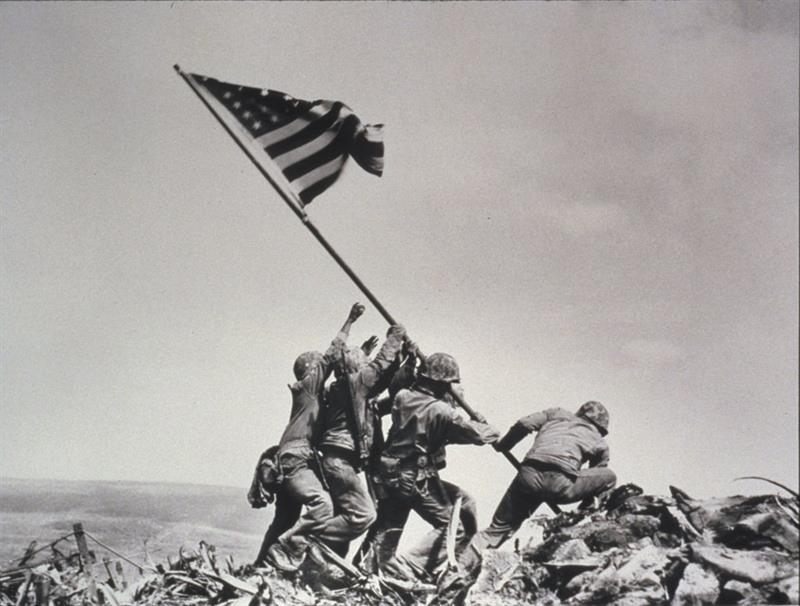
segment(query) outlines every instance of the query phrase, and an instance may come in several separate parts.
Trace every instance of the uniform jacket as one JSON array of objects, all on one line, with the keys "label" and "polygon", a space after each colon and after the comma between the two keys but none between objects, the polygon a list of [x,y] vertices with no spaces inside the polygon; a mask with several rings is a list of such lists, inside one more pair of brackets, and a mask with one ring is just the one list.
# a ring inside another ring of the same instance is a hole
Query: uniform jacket
[{"label": "uniform jacket", "polygon": [[576,473],[587,460],[592,467],[607,467],[609,460],[609,448],[599,431],[590,421],[561,408],[552,408],[524,417],[517,422],[499,442],[500,450],[509,450],[531,432],[538,431],[533,445],[526,455],[524,461],[538,462],[550,465],[569,473]]},{"label": "uniform jacket", "polygon": [[284,431],[279,444],[281,456],[291,454],[306,459],[313,458],[314,448],[320,438],[321,430],[321,421],[320,414],[324,385],[333,367],[334,363],[346,346],[346,335],[339,333],[323,356],[322,360],[308,370],[304,378],[289,386],[292,399],[292,405],[289,423]]},{"label": "uniform jacket", "polygon": [[448,403],[434,396],[422,387],[416,385],[410,389],[402,389],[394,399],[391,412],[392,422],[383,455],[403,460],[425,455],[429,457],[442,451],[447,444],[484,444],[492,442],[500,436],[491,426],[466,419]]},{"label": "uniform jacket", "polygon": [[387,387],[391,376],[390,370],[403,344],[403,337],[401,332],[391,329],[383,345],[372,361],[362,368],[336,380],[331,386],[326,397],[324,416],[324,428],[320,446],[336,447],[366,455],[370,451],[373,437],[373,415],[367,401],[375,397]]}]

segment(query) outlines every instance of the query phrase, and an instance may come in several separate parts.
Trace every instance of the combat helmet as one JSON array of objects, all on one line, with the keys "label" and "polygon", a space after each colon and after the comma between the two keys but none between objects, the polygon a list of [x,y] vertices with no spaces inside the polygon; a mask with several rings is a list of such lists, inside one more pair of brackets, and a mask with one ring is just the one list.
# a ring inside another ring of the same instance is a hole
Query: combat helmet
[{"label": "combat helmet", "polygon": [[447,383],[456,383],[460,382],[460,374],[459,367],[455,359],[450,355],[446,353],[433,353],[427,357],[418,375],[428,378],[429,380]]},{"label": "combat helmet", "polygon": [[588,401],[579,408],[576,415],[585,418],[594,424],[603,436],[608,433],[610,419],[608,411],[602,403],[595,401]]},{"label": "combat helmet", "polygon": [[298,356],[294,363],[293,370],[296,380],[300,381],[305,377],[309,368],[323,360],[323,354],[317,351],[307,351]]}]

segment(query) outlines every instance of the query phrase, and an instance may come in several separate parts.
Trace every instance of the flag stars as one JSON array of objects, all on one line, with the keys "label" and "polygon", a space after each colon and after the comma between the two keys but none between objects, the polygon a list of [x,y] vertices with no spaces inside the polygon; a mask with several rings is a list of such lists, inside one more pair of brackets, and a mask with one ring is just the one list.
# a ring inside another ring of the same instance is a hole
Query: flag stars
[{"label": "flag stars", "polygon": [[232,97],[232,93],[230,91],[226,91],[223,95],[224,100],[225,99],[229,99]]},{"label": "flag stars", "polygon": [[258,120],[257,120],[253,122],[253,128],[257,130],[261,128],[262,124],[262,122]]},{"label": "flag stars", "polygon": [[246,111],[244,112],[243,113],[243,118],[248,119],[252,116],[252,113],[250,111]]},{"label": "flag stars", "polygon": [[233,108],[238,110],[241,106],[241,102],[240,101],[236,101],[232,104]]}]

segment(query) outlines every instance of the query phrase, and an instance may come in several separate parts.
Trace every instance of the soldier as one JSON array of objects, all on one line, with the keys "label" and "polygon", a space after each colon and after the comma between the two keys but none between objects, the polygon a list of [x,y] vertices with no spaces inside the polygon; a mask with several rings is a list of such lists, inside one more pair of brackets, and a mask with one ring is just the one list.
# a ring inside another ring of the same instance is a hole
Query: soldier
[{"label": "soldier", "polygon": [[386,388],[391,376],[389,372],[405,341],[405,329],[397,324],[389,328],[386,340],[372,361],[361,348],[351,347],[334,364],[336,379],[327,391],[324,418],[324,428],[320,446],[322,453],[322,468],[336,512],[317,533],[320,538],[334,545],[341,554],[346,554],[349,542],[367,530],[376,519],[375,506],[364,482],[359,476],[359,472],[366,467],[372,446],[374,425],[373,411],[370,401]]},{"label": "soldier", "polygon": [[270,503],[275,502],[275,509],[272,521],[265,534],[258,554],[253,564],[255,566],[262,566],[267,563],[268,549],[278,540],[279,536],[292,527],[298,521],[303,504],[291,498],[286,491],[281,490],[280,485],[282,481],[278,460],[279,445],[271,447],[260,456],[248,495],[248,500],[253,508],[264,508]]},{"label": "soldier", "polygon": [[[334,362],[339,359],[344,351],[351,326],[364,312],[364,306],[357,303],[352,306],[346,321],[325,354],[315,351],[303,353],[295,361],[293,370],[296,380],[290,387],[292,398],[292,407],[290,420],[281,438],[277,460],[283,479],[279,491],[287,503],[301,504],[304,510],[295,524],[267,549],[268,558],[278,569],[288,572],[296,571],[304,559],[308,544],[306,536],[317,532],[333,514],[333,505],[316,465],[316,449],[320,436],[320,413],[325,382],[332,370]],[[287,510],[287,517],[292,513]]]},{"label": "soldier", "polygon": [[[452,575],[441,583],[444,589],[470,577],[480,565],[483,549],[498,547],[514,534],[528,517],[544,502],[562,504],[583,501],[582,506],[590,505],[596,495],[615,487],[616,475],[607,467],[609,460],[609,449],[604,437],[609,431],[609,413],[600,402],[590,401],[582,405],[575,414],[560,408],[553,408],[524,417],[511,427],[505,436],[492,446],[499,451],[509,450],[533,430],[538,432],[533,445],[526,455],[518,472],[495,511],[491,525],[477,534],[458,558],[461,575]],[[580,469],[584,462],[590,463],[588,468]]]},{"label": "soldier", "polygon": [[[494,442],[500,434],[488,424],[467,420],[447,401],[452,384],[460,381],[459,369],[454,357],[444,353],[429,355],[412,387],[397,392],[391,407],[392,423],[384,450],[381,456],[376,486],[381,491],[380,514],[375,533],[374,548],[378,566],[383,569],[405,577],[409,575],[395,555],[400,536],[411,511],[415,512],[433,527],[433,540],[427,538],[417,553],[430,551],[425,567],[429,573],[445,559],[445,534],[452,512],[454,497],[460,489],[453,485],[445,485],[439,476],[437,467],[443,467],[444,447],[448,444],[485,444]],[[459,535],[463,536],[464,530],[460,524]]]}]

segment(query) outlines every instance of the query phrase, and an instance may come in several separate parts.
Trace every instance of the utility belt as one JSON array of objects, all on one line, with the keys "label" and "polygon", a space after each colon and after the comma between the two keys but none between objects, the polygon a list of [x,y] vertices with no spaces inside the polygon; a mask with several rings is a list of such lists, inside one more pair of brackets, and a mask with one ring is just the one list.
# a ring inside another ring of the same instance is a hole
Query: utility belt
[{"label": "utility belt", "polygon": [[522,464],[523,466],[542,472],[555,472],[560,473],[568,477],[569,479],[574,481],[577,477],[577,473],[563,468],[554,463],[545,462],[533,459],[525,459]]},{"label": "utility belt", "polygon": [[381,455],[378,467],[378,475],[382,483],[389,485],[398,478],[403,473],[413,472],[417,481],[427,478],[437,476],[437,468],[429,454],[415,454],[404,457],[396,457],[385,455]]},{"label": "utility belt", "polygon": [[413,490],[418,483],[438,476],[436,468],[431,462],[430,457],[424,454],[400,458],[386,455],[381,455],[378,463],[376,472],[372,477],[372,487],[377,499],[386,499]]}]

